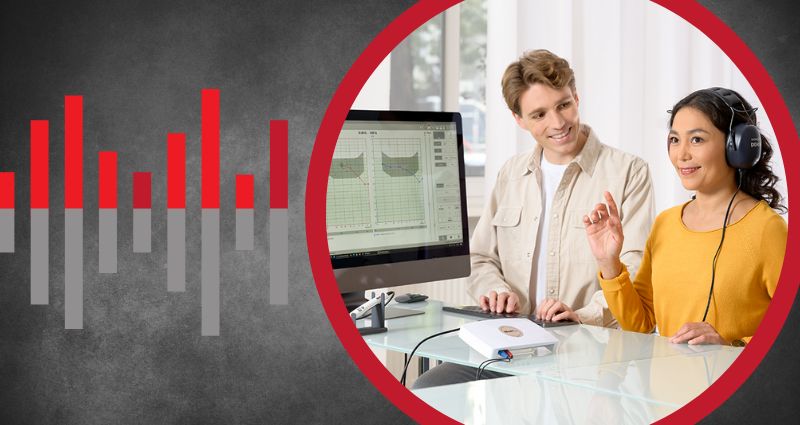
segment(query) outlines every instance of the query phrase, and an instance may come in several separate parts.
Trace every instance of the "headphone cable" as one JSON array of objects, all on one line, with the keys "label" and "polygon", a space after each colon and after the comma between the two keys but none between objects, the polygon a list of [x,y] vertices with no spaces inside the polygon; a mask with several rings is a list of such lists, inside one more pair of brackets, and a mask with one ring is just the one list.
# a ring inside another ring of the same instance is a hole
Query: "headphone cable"
[{"label": "headphone cable", "polygon": [[707,303],[703,317],[702,322],[706,322],[707,315],[710,307],[710,303],[713,293],[715,278],[716,263],[722,247],[724,240],[729,216],[732,204],[734,200],[741,188],[744,170],[738,168],[739,180],[736,192],[735,192],[730,201],[727,208],[723,225],[721,239],[713,259],[712,266],[712,276],[710,288]]}]

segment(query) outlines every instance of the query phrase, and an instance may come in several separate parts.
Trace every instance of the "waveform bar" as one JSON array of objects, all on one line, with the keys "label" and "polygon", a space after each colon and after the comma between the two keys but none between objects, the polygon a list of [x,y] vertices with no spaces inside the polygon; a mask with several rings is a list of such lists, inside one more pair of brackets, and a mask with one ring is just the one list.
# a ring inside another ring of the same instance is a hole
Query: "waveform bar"
[{"label": "waveform bar", "polygon": [[151,210],[152,206],[151,185],[151,173],[147,172],[133,172],[133,253],[147,253],[151,252]]},{"label": "waveform bar", "polygon": [[236,177],[236,234],[235,250],[254,250],[254,176],[251,174],[238,174]]},{"label": "waveform bar", "polygon": [[31,305],[49,305],[49,120],[30,120],[30,219],[31,248],[30,255]]},{"label": "waveform bar", "polygon": [[98,156],[99,178],[98,192],[99,196],[98,202],[99,208],[98,223],[99,233],[98,237],[99,247],[99,273],[117,273],[118,245],[117,239],[118,227],[117,221],[118,207],[118,176],[117,153],[110,151],[101,151]]},{"label": "waveform bar", "polygon": [[167,137],[167,278],[167,292],[184,292],[186,279],[185,267],[186,261],[186,247],[185,238],[186,216],[185,212],[186,198],[186,149],[185,134],[179,133],[170,133]]},{"label": "waveform bar", "polygon": [[270,158],[270,215],[269,219],[270,293],[270,304],[277,305],[288,305],[288,232],[289,228],[288,215],[288,120],[270,120],[269,146]]},{"label": "waveform bar", "polygon": [[218,336],[220,329],[220,241],[219,218],[220,158],[220,94],[218,89],[203,89],[201,95],[201,202],[201,336]]},{"label": "waveform bar", "polygon": [[65,151],[64,183],[65,187],[64,199],[65,213],[65,288],[64,295],[65,317],[65,329],[83,329],[83,323],[83,96],[65,96],[65,120],[64,125],[65,143],[64,147]]},{"label": "waveform bar", "polygon": [[0,253],[13,253],[15,236],[14,231],[15,218],[14,199],[14,178],[15,176],[13,172],[0,172]]}]

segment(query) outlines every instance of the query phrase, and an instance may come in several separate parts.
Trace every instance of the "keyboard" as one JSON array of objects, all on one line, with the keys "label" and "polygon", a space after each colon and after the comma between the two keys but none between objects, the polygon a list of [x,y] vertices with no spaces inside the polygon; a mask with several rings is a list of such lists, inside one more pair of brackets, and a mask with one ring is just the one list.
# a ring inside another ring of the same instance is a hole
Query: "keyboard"
[{"label": "keyboard", "polygon": [[554,327],[574,325],[579,324],[570,320],[556,321],[549,321],[536,319],[531,316],[527,316],[517,313],[498,313],[485,311],[479,306],[463,306],[457,307],[443,306],[443,311],[487,319],[508,318],[527,318],[542,327]]}]

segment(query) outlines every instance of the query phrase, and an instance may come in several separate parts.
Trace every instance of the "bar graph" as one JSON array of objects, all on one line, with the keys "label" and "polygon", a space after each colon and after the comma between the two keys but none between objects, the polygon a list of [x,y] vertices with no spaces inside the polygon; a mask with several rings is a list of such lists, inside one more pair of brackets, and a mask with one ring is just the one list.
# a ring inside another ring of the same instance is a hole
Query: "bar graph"
[{"label": "bar graph", "polygon": [[151,173],[145,172],[133,172],[133,179],[133,253],[147,253],[151,252],[151,233],[152,229],[151,220],[152,220],[151,213],[152,200],[151,193]]},{"label": "bar graph", "polygon": [[254,250],[254,176],[251,174],[238,174],[236,178],[236,250]]},{"label": "bar graph", "polygon": [[64,286],[65,329],[83,329],[83,149],[83,96],[65,96],[64,135],[64,204],[65,212],[64,216],[65,246],[64,254],[65,258]]},{"label": "bar graph", "polygon": [[31,249],[30,263],[31,273],[31,305],[45,305],[49,303],[49,149],[49,120],[30,120],[30,217]]},{"label": "bar graph", "polygon": [[288,217],[288,125],[287,121],[272,121],[270,125],[270,180],[271,184],[270,199],[269,233],[270,241],[270,282],[276,283],[270,285],[270,304],[284,305],[288,304],[288,250],[280,248],[288,245],[289,222]]},{"label": "bar graph", "polygon": [[[198,149],[200,154],[200,311],[200,332],[202,336],[220,336],[220,287],[222,283],[220,245],[220,204],[221,158],[220,89],[209,88],[200,90],[200,145],[187,140],[186,133],[170,132],[166,134],[166,170],[124,170],[119,152],[98,150],[96,163],[98,180],[96,190],[98,214],[97,239],[98,245],[97,272],[101,274],[118,274],[120,261],[125,261],[127,254],[147,255],[154,251],[154,244],[166,243],[167,257],[165,291],[172,293],[185,293],[187,286],[186,260],[187,196],[187,150]],[[84,234],[84,98],[80,95],[66,95],[64,99],[63,173],[64,217],[64,329],[79,330],[84,328],[84,238],[88,236]],[[49,203],[51,178],[50,167],[50,120],[30,120],[30,283],[31,305],[50,305]],[[269,170],[269,304],[288,305],[288,120],[268,120]],[[259,184],[252,169],[235,175],[235,251],[252,251],[256,248],[255,223],[259,194],[267,187]],[[0,170],[0,254],[15,254],[15,184],[19,187],[18,172]],[[118,243],[120,180],[130,178],[132,245],[120,247]],[[154,210],[154,179],[162,173],[166,178],[166,238],[154,237],[153,228]]]},{"label": "bar graph", "polygon": [[14,208],[15,204],[14,178],[15,176],[13,172],[0,172],[0,231],[4,236],[2,241],[0,241],[0,252],[7,253],[13,253],[15,244],[14,225],[15,212]]},{"label": "bar graph", "polygon": [[117,242],[118,220],[118,189],[117,152],[102,151],[98,154],[99,168],[99,186],[98,190],[99,196],[98,202],[99,210],[98,218],[99,266],[99,273],[117,273],[118,246]]},{"label": "bar graph", "polygon": [[186,201],[186,141],[185,134],[179,133],[170,133],[167,137],[167,266],[167,291],[172,292],[184,292],[186,281],[186,250],[185,239],[186,213],[185,209]]}]

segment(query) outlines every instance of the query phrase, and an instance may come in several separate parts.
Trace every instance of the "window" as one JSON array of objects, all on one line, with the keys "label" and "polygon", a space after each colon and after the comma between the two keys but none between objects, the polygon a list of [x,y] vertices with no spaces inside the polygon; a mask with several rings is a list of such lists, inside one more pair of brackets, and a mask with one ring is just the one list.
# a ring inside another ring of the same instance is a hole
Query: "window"
[{"label": "window", "polygon": [[487,9],[485,0],[468,0],[460,4],[459,71],[459,111],[462,115],[464,131],[465,151],[465,160],[467,176],[483,176],[486,157],[486,80]]},{"label": "window", "polygon": [[[457,99],[451,99],[451,104],[458,103],[458,110],[462,115],[464,132],[466,173],[468,177],[483,176],[486,154],[485,125],[486,101],[486,33],[487,29],[486,14],[486,0],[467,0],[446,13],[455,13],[457,19],[445,21],[445,13],[437,16],[416,30],[392,51],[391,58],[390,108],[394,110],[438,111],[448,109],[445,86],[453,79],[457,92]],[[455,49],[457,60],[446,73],[447,66],[445,52],[449,49]],[[454,31],[458,42],[449,45],[445,42],[447,33]]]}]

